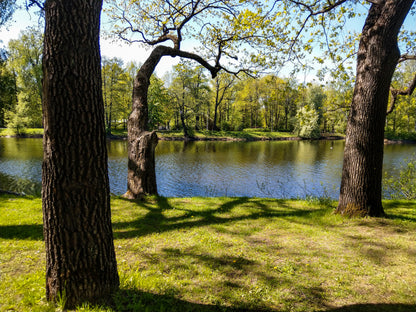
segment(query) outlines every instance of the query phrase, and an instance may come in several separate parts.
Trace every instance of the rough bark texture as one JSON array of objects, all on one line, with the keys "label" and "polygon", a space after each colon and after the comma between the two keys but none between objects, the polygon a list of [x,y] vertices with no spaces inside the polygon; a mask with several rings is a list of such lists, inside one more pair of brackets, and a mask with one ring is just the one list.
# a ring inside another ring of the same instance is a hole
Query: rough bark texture
[{"label": "rough bark texture", "polygon": [[148,91],[150,84],[150,79],[156,66],[164,54],[160,49],[155,49],[140,69],[135,78],[133,86],[132,103],[132,111],[128,120],[128,164],[127,191],[124,195],[125,198],[134,199],[146,194],[157,195],[157,186],[155,170],[155,149],[158,142],[158,138],[156,132],[148,132]]},{"label": "rough bark texture", "polygon": [[339,202],[337,212],[345,215],[370,216],[384,216],[381,199],[382,191],[382,172],[384,128],[391,80],[400,55],[397,43],[398,32],[414,0],[387,0],[371,6],[362,33],[357,58],[357,75],[351,108],[348,119]]},{"label": "rough bark texture", "polygon": [[128,189],[124,196],[125,198],[134,199],[144,194],[150,194],[157,195],[157,187],[155,169],[155,149],[158,142],[158,138],[156,132],[143,131],[137,138],[129,142],[128,178]]},{"label": "rough bark texture", "polygon": [[61,297],[66,299],[66,307],[70,308],[85,301],[94,301],[104,299],[113,291],[118,288],[119,282],[112,233],[103,101],[101,87],[101,74],[99,46],[99,29],[102,0],[85,1],[81,0],[48,0],[45,4],[45,13],[46,25],[44,39],[43,82],[44,140],[44,157],[42,171],[42,200],[45,242],[46,246],[46,294],[48,300],[55,300]]}]

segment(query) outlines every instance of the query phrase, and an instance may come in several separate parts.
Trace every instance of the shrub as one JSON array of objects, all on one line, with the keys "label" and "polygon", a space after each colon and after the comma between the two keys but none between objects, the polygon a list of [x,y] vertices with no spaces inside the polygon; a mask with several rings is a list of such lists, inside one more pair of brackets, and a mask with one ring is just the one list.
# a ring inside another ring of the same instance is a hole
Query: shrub
[{"label": "shrub", "polygon": [[410,160],[406,158],[400,166],[399,176],[394,177],[386,173],[384,180],[384,186],[388,196],[394,199],[403,199],[412,200],[416,199],[416,157],[414,154]]},{"label": "shrub", "polygon": [[319,121],[319,113],[315,109],[310,107],[307,104],[306,106],[299,108],[296,115],[296,122],[295,131],[299,137],[306,138],[320,138]]}]

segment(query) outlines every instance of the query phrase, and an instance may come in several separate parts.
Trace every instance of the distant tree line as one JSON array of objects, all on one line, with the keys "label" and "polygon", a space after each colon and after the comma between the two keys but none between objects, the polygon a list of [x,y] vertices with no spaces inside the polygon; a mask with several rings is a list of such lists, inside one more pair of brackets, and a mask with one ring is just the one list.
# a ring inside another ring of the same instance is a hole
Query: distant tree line
[{"label": "distant tree line", "polygon": [[[183,60],[163,77],[152,76],[148,95],[149,107],[149,129],[155,130],[242,130],[246,128],[259,128],[271,131],[290,131],[307,138],[319,137],[323,133],[345,133],[346,123],[353,85],[344,81],[333,81],[324,84],[312,83],[300,83],[294,79],[282,78],[272,74],[264,75],[257,79],[243,75],[238,79],[232,74],[225,72],[220,74],[214,79],[209,78],[207,71],[188,60]],[[41,65],[42,51],[42,32],[35,28],[29,28],[20,34],[18,39],[10,41],[7,48],[0,51],[0,127],[10,127],[18,134],[22,133],[26,127],[42,128],[42,91],[41,87],[42,75]],[[139,66],[133,63],[124,64],[122,60],[117,58],[108,59],[104,58],[102,62],[102,74],[106,129],[110,135],[112,130],[126,129],[128,117],[131,111],[131,93],[134,78]],[[416,97],[399,97],[394,110],[388,116],[386,122],[386,133],[392,136],[413,137],[416,130]],[[415,62],[407,62],[405,66],[396,72],[393,85],[400,88],[416,68]]]},{"label": "distant tree line", "polygon": [[[308,138],[318,137],[323,133],[345,133],[346,123],[353,85],[344,81],[333,81],[324,84],[312,83],[300,83],[294,79],[282,78],[272,74],[264,75],[257,79],[244,75],[238,79],[233,75],[225,72],[212,79],[208,75],[207,71],[187,60],[181,62],[162,78],[152,75],[148,96],[149,106],[149,130],[242,130],[246,128],[259,128],[269,131],[283,131],[294,132],[300,136]],[[42,50],[42,34],[38,29],[28,28],[15,40],[11,40],[7,48],[1,51],[0,74],[0,127],[10,127],[18,134],[22,133],[26,127],[42,128],[42,92],[41,88],[42,74],[41,66]],[[134,78],[139,66],[133,63],[124,64],[122,60],[117,58],[102,58],[102,75],[106,130],[109,135],[114,130],[126,129],[128,117],[131,111],[131,93]],[[392,113],[388,115],[386,122],[386,134],[397,136],[414,136],[416,127],[416,97],[399,97]],[[406,66],[396,72],[393,86],[400,87],[414,71],[416,64],[408,61]]]}]

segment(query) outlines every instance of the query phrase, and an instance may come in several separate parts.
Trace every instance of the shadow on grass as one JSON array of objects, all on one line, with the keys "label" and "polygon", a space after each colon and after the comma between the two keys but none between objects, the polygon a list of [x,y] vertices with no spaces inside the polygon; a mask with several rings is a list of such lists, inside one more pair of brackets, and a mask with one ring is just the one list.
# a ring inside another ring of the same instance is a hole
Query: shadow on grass
[{"label": "shadow on grass", "polygon": [[[298,217],[307,216],[322,210],[322,213],[328,209],[315,209],[307,210],[294,208],[286,204],[284,200],[270,199],[279,203],[279,207],[285,211],[278,211],[271,209],[259,201],[251,199],[247,197],[235,198],[222,204],[216,209],[209,209],[198,211],[174,207],[170,205],[167,198],[163,197],[157,197],[157,207],[152,206],[143,201],[122,199],[147,210],[146,215],[135,220],[127,222],[114,222],[113,225],[114,234],[116,239],[125,239],[143,236],[154,233],[159,233],[181,229],[186,229],[208,225],[223,224],[230,222],[246,220],[253,220],[268,217]],[[43,240],[43,226],[34,224],[26,224],[24,225],[0,225],[0,238],[8,239]],[[229,217],[223,216],[229,212],[234,208],[249,203],[258,210],[248,215],[233,216]],[[162,212],[171,209],[181,210],[185,212],[182,216],[176,217],[165,217]]]},{"label": "shadow on grass", "polygon": [[232,307],[210,304],[195,303],[179,299],[172,295],[163,295],[150,293],[127,289],[119,291],[114,297],[114,303],[107,307],[116,311],[137,311],[158,312],[162,311],[173,312],[218,312],[245,312],[278,311],[261,307],[252,308],[248,307]]},{"label": "shadow on grass", "polygon": [[416,312],[416,305],[402,304],[356,304],[354,305],[349,305],[337,308],[326,310],[324,311],[331,312]]},{"label": "shadow on grass", "polygon": [[[208,209],[200,211],[188,210],[185,208],[179,208],[171,206],[166,197],[157,197],[157,208],[153,207],[142,201],[133,201],[124,199],[149,211],[146,215],[135,220],[127,222],[117,222],[113,223],[114,234],[116,239],[125,239],[143,236],[155,233],[161,233],[174,230],[186,229],[210,225],[217,225],[231,222],[247,220],[255,220],[261,218],[284,217],[306,217],[312,213],[316,213],[320,211],[328,211],[328,208],[316,209],[297,209],[285,204],[285,200],[269,199],[278,203],[280,211],[271,209],[259,201],[244,197],[235,198],[221,205],[216,209]],[[226,216],[226,214],[234,208],[249,203],[258,210],[248,215]],[[169,209],[181,210],[187,212],[181,216],[175,217],[165,217],[162,212]]]},{"label": "shadow on grass", "polygon": [[[416,222],[416,202],[412,201],[410,201],[404,200],[406,201],[398,200],[390,200],[383,203],[386,213],[386,217],[389,219],[404,221],[407,221]],[[397,209],[399,209],[402,208],[407,209],[407,213],[403,213],[403,211],[397,212],[396,208]]]},{"label": "shadow on grass", "polygon": [[[158,312],[162,311],[173,312],[259,312],[287,312],[291,311],[291,307],[281,308],[273,308],[261,306],[253,306],[247,307],[242,304],[233,306],[223,306],[219,304],[204,304],[191,302],[178,298],[173,294],[156,294],[129,289],[125,289],[117,292],[113,297],[112,303],[103,307],[116,311],[137,311]],[[334,312],[415,312],[416,305],[400,304],[355,304],[334,308],[325,308],[324,304],[319,311]]]},{"label": "shadow on grass", "polygon": [[43,240],[43,226],[34,224],[26,224],[22,225],[0,225],[0,238],[5,239],[11,239],[34,240]]}]

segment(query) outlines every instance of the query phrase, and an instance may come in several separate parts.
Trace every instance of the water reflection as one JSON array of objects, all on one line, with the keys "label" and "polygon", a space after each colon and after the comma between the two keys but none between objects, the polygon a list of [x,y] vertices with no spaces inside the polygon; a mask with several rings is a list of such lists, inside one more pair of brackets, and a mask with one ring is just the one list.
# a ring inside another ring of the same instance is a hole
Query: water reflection
[{"label": "water reflection", "polygon": [[[237,196],[286,198],[328,195],[337,199],[341,172],[344,141],[310,141],[256,142],[173,142],[161,141],[156,150],[156,162],[159,193],[164,196]],[[41,177],[42,143],[41,139],[22,139],[0,138],[0,189],[19,191],[25,187],[31,189],[40,188]],[[123,194],[126,189],[127,163],[127,141],[108,141],[110,186],[112,194]],[[386,145],[384,171],[393,171],[404,158],[409,158],[416,150],[416,145]]]}]

